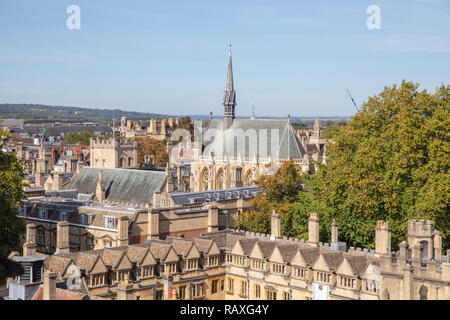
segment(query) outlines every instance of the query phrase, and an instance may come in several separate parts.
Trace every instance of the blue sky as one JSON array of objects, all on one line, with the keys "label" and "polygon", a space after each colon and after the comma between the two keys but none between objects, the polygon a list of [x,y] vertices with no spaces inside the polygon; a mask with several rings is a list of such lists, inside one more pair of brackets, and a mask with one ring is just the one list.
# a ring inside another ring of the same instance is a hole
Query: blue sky
[{"label": "blue sky", "polygon": [[[345,91],[349,88],[358,105],[383,90],[384,86],[400,83],[403,78],[420,83],[422,88],[433,91],[442,83],[450,84],[450,0],[376,0],[254,1],[189,1],[33,0],[0,0],[0,103],[34,103],[85,107],[116,108],[133,111],[173,114],[223,114],[222,100],[226,74],[228,44],[232,43],[234,77],[238,104],[236,112],[239,116],[250,116],[252,100],[257,115],[282,116],[289,114],[296,116],[350,116],[356,112]],[[66,29],[67,7],[73,4],[81,8],[81,30]],[[381,9],[381,30],[368,30],[366,7],[375,4]]]}]

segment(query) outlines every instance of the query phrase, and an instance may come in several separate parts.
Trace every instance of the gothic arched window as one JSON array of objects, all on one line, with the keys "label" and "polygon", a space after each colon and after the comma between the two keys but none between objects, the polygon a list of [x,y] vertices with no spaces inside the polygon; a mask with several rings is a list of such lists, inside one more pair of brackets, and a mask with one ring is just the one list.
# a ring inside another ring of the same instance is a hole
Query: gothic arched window
[{"label": "gothic arched window", "polygon": [[216,190],[219,190],[224,189],[224,172],[222,168],[220,168],[216,176]]},{"label": "gothic arched window", "polygon": [[427,296],[428,290],[426,287],[427,286],[422,285],[420,288],[419,292],[420,300],[427,300]]}]

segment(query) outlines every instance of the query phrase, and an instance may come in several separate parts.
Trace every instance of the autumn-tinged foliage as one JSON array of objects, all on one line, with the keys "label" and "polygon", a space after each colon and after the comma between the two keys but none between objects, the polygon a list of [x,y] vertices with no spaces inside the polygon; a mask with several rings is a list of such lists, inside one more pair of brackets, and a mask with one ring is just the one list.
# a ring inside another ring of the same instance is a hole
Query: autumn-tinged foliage
[{"label": "autumn-tinged foliage", "polygon": [[450,247],[449,187],[450,183],[449,167],[450,103],[450,86],[442,86],[433,94],[418,90],[418,84],[404,81],[400,86],[387,87],[380,94],[369,99],[346,126],[335,126],[328,134],[334,142],[328,145],[329,165],[321,165],[318,173],[313,176],[302,176],[295,174],[291,164],[282,167],[274,177],[261,177],[257,184],[267,192],[253,199],[257,210],[240,216],[237,221],[240,228],[262,232],[270,232],[270,211],[275,208],[282,216],[282,235],[306,238],[308,212],[318,212],[321,220],[321,241],[329,241],[330,221],[335,218],[339,225],[339,239],[351,245],[374,248],[374,231],[377,220],[387,220],[392,228],[392,240],[394,249],[407,235],[407,219],[433,220],[437,229],[443,232],[443,242],[445,249]]},{"label": "autumn-tinged foliage", "polygon": [[142,167],[144,163],[144,155],[150,155],[154,156],[155,166],[160,167],[164,167],[169,160],[169,157],[164,144],[152,138],[148,137],[137,137],[138,147],[138,167]]},{"label": "autumn-tinged foliage", "polygon": [[450,178],[449,174],[450,86],[442,86],[433,94],[418,90],[418,85],[411,82],[404,82],[398,87],[385,88],[383,92],[369,99],[352,119],[348,126],[333,137],[334,144],[330,144],[330,163],[319,173],[321,198],[332,211],[340,226],[340,236],[354,245],[371,247],[374,240],[374,228],[377,219],[388,220],[392,228],[393,245],[406,238],[407,219],[432,219],[439,230],[443,231],[445,244],[449,246],[450,221],[449,216],[449,194]]},{"label": "autumn-tinged foliage", "polygon": [[282,231],[283,235],[291,235],[296,234],[293,224],[293,219],[290,205],[296,201],[299,194],[304,192],[304,177],[300,173],[302,169],[292,162],[287,162],[281,166],[276,174],[271,176],[261,176],[256,182],[259,189],[265,192],[251,199],[251,203],[256,207],[256,210],[242,213],[237,219],[236,223],[241,229],[254,231],[257,232],[270,233],[270,216],[273,210],[280,214],[282,218]]}]

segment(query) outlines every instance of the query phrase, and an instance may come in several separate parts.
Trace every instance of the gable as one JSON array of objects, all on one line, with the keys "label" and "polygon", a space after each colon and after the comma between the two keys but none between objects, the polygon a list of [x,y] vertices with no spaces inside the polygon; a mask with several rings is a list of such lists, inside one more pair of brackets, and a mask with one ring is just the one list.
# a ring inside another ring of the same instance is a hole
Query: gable
[{"label": "gable", "polygon": [[118,263],[117,264],[115,269],[118,270],[128,270],[132,268],[132,263],[129,258],[124,252],[121,257]]},{"label": "gable", "polygon": [[329,272],[330,270],[329,266],[324,257],[323,254],[320,254],[316,262],[314,263],[313,268],[315,270],[317,270]]},{"label": "gable", "polygon": [[140,263],[139,261],[139,265],[142,266],[149,266],[154,265],[156,264],[156,260],[150,250],[147,250],[146,255],[145,253],[144,257]]},{"label": "gable", "polygon": [[77,268],[78,268],[72,259],[70,259],[70,261],[64,269],[62,273],[61,272],[60,276],[63,277],[66,275],[67,271],[71,269],[72,265],[73,266]]},{"label": "gable", "polygon": [[279,263],[284,263],[282,256],[278,247],[275,247],[275,248],[272,253],[269,260],[272,262]]},{"label": "gable", "polygon": [[236,241],[231,252],[233,254],[243,256],[245,255],[244,251],[240,242],[240,240],[239,240],[237,241]]},{"label": "gable", "polygon": [[361,278],[369,280],[379,280],[380,276],[380,270],[379,266],[372,263],[369,263],[361,275]]},{"label": "gable", "polygon": [[212,243],[207,253],[207,255],[216,255],[220,254],[220,250],[216,242],[214,241],[212,241]]},{"label": "gable", "polygon": [[249,256],[254,259],[259,259],[264,260],[264,256],[258,243],[256,243],[256,244],[251,252]]},{"label": "gable", "polygon": [[94,274],[105,273],[107,272],[107,268],[105,264],[101,258],[99,256],[89,272],[90,274]]},{"label": "gable", "polygon": [[198,250],[196,245],[192,241],[192,245],[190,249],[186,255],[186,259],[197,259],[201,257],[199,250]]},{"label": "gable", "polygon": [[163,261],[164,263],[177,262],[179,259],[178,255],[172,246],[171,246],[169,250],[163,259]]},{"label": "gable", "polygon": [[338,274],[348,276],[354,276],[354,272],[347,258],[344,258],[342,262],[338,268],[336,272]]},{"label": "gable", "polygon": [[291,265],[296,266],[303,267],[307,267],[307,265],[306,261],[303,256],[300,250],[298,250],[295,255],[291,262]]}]

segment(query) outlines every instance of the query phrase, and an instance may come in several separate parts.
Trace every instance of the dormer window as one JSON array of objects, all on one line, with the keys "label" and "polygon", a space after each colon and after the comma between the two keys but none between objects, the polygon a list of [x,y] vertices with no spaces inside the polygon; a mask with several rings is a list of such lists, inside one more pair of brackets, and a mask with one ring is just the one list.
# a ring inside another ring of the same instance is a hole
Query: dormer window
[{"label": "dormer window", "polygon": [[61,211],[60,214],[60,221],[68,221],[68,212],[66,211]]},{"label": "dormer window", "polygon": [[39,217],[42,219],[48,219],[48,209],[46,209],[40,208],[39,211]]},{"label": "dormer window", "polygon": [[81,216],[81,221],[83,225],[90,225],[92,222],[92,218],[93,214],[85,213],[84,212]]},{"label": "dormer window", "polygon": [[114,216],[106,216],[104,217],[105,221],[105,227],[108,228],[115,228],[116,222],[115,224],[116,220],[116,217]]}]

